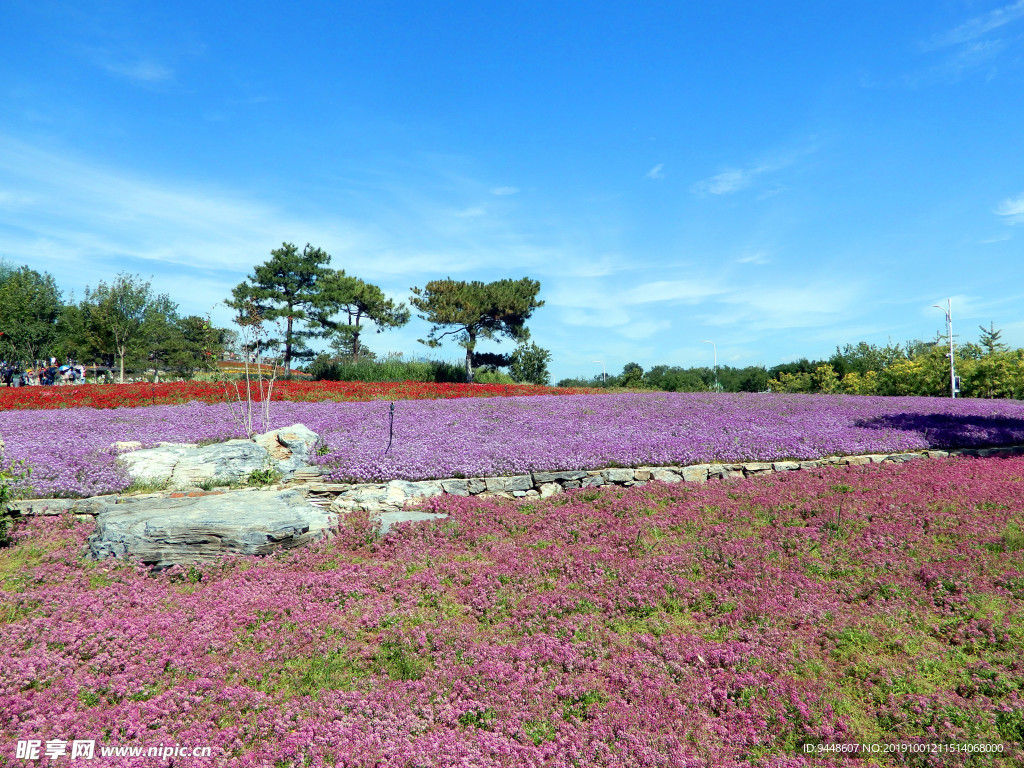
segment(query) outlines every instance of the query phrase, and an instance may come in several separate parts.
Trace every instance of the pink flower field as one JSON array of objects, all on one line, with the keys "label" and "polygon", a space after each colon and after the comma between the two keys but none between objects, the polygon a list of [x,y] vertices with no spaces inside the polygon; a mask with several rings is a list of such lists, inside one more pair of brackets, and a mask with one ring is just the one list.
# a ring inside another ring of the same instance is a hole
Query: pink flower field
[{"label": "pink flower field", "polygon": [[[539,502],[447,497],[433,502],[450,517],[436,523],[403,526],[379,540],[367,517],[346,517],[337,537],[314,548],[259,560],[234,560],[215,567],[154,573],[127,564],[80,559],[88,527],[71,519],[32,520],[14,528],[14,544],[0,551],[0,763],[32,765],[315,766],[596,766],[1013,765],[1024,758],[1024,458],[939,460],[788,473],[730,483],[577,490]],[[96,759],[16,760],[17,740],[95,740]],[[167,760],[99,757],[99,747],[210,746],[213,756]],[[872,756],[819,751],[820,746],[852,744],[959,746]]]}]

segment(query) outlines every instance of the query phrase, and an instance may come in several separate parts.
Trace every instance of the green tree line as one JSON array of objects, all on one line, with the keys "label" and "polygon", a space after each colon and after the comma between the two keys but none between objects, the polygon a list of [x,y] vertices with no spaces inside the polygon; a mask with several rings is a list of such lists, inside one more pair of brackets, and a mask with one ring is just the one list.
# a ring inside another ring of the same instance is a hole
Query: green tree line
[{"label": "green tree line", "polygon": [[[528,278],[490,282],[438,280],[411,289],[411,304],[431,327],[421,343],[434,349],[448,336],[466,350],[461,370],[448,364],[435,365],[429,374],[397,363],[392,355],[388,366],[366,344],[365,335],[370,328],[378,333],[406,325],[412,314],[405,304],[389,299],[381,288],[331,266],[331,256],[321,248],[284,243],[237,286],[224,303],[235,312],[236,330],[216,327],[205,317],[180,315],[177,303],[139,276],[123,273],[86,291],[81,301],[65,300],[52,275],[0,261],[0,360],[27,368],[57,360],[113,367],[122,382],[126,372],[151,369],[187,376],[202,370],[213,370],[226,349],[244,356],[258,354],[281,360],[286,378],[295,366],[306,366],[315,378],[389,380],[396,376],[459,378],[468,381],[549,384],[550,353],[531,342],[526,322],[544,302],[537,298],[541,284]],[[519,345],[508,354],[478,349],[484,340],[500,344],[505,338]],[[330,351],[316,351],[314,342],[326,343]]]},{"label": "green tree line", "polygon": [[[525,277],[491,282],[435,280],[411,289],[410,305],[430,328],[420,343],[437,349],[445,338],[454,340],[466,351],[462,364],[415,364],[391,355],[381,358],[364,341],[369,330],[379,333],[404,326],[411,320],[411,308],[386,296],[381,288],[331,266],[331,256],[321,248],[284,243],[230,292],[224,303],[234,310],[237,330],[215,327],[207,318],[179,313],[177,303],[139,276],[123,273],[86,291],[82,300],[65,299],[51,274],[0,261],[0,360],[29,367],[53,358],[114,367],[122,381],[126,370],[153,369],[187,374],[213,369],[226,349],[244,354],[252,348],[248,336],[257,326],[262,334],[261,350],[282,359],[288,376],[293,366],[304,366],[315,378],[361,380],[429,379],[549,384],[551,353],[532,342],[526,323],[544,302],[539,299],[540,283]],[[559,386],[644,388],[655,390],[948,396],[949,392],[949,356],[944,337],[881,346],[863,342],[845,345],[824,361],[804,359],[771,367],[688,367],[657,365],[647,371],[632,361],[617,375],[559,380]],[[962,397],[1024,398],[1024,350],[1009,348],[994,325],[980,326],[978,341],[956,345],[954,360]],[[483,340],[499,344],[505,339],[517,344],[510,352],[483,351],[478,347]]]},{"label": "green tree line", "polygon": [[[637,363],[627,363],[621,374],[604,377],[600,373],[589,379],[562,379],[558,386],[621,387],[686,392],[714,390],[716,379],[719,390],[729,392],[765,392],[949,397],[950,393],[950,370],[948,341],[940,335],[932,341],[915,340],[902,344],[875,345],[863,341],[838,347],[833,355],[823,360],[802,359],[768,368],[761,366],[711,368],[658,365],[645,372]],[[954,345],[954,365],[959,384],[958,397],[1024,399],[1024,349],[1012,349],[1000,340],[1002,333],[991,323],[988,328],[979,325],[979,341]]]},{"label": "green tree line", "polygon": [[149,282],[137,276],[121,273],[108,283],[102,281],[94,288],[87,288],[80,302],[71,297],[65,300],[52,275],[23,266],[17,267],[0,262],[0,359],[27,369],[55,358],[62,363],[69,360],[88,365],[97,364],[116,367],[122,380],[126,369],[145,367],[186,372],[211,368],[216,356],[230,340],[230,331],[213,327],[204,317],[182,316],[168,295],[156,293]]}]

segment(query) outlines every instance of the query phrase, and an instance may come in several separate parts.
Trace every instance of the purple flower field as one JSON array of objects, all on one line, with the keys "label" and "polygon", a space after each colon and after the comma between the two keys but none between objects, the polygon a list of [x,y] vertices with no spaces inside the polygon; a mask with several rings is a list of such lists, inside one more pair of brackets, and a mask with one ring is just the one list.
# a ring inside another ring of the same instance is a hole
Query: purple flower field
[{"label": "purple flower field", "polygon": [[[335,480],[425,479],[458,476],[489,476],[549,470],[592,469],[600,467],[818,458],[828,455],[1024,443],[1024,402],[1001,400],[958,400],[810,395],[633,393],[627,394],[398,401],[395,407],[394,442],[388,454],[388,402],[274,402],[271,406],[271,429],[301,422],[324,436],[329,452],[318,458]],[[110,446],[117,441],[137,440],[148,446],[161,441],[186,442],[216,441],[242,436],[226,405],[188,404],[121,409],[74,409],[0,412],[0,430],[10,459],[25,459],[33,469],[34,496],[92,495],[123,490],[129,483]]]}]

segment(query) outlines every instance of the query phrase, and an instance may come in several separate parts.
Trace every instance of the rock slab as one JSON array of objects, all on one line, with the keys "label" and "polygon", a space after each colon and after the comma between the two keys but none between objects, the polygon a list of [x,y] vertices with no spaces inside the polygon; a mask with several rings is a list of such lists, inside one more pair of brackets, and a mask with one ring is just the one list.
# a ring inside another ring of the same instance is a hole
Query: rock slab
[{"label": "rock slab", "polygon": [[244,483],[253,471],[276,470],[286,478],[312,468],[306,462],[314,455],[319,436],[303,425],[297,424],[292,426],[255,436],[253,440],[235,439],[218,444],[199,447],[167,444],[155,448],[135,450],[119,456],[132,480],[167,485],[173,488],[184,488],[206,484],[225,485]]},{"label": "rock slab", "polygon": [[329,512],[311,504],[297,490],[272,492],[246,491],[199,497],[151,499],[134,503],[108,504],[96,517],[96,530],[89,539],[89,555],[99,561],[110,556],[135,559],[158,570],[179,564],[212,562],[227,554],[242,555],[265,555],[282,548],[294,548],[328,536],[337,519]]}]

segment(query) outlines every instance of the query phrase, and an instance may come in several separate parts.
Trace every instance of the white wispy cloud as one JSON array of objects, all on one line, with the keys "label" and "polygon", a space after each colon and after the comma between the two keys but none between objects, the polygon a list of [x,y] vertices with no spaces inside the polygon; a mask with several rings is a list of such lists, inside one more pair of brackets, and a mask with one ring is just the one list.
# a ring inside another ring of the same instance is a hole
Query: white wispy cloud
[{"label": "white wispy cloud", "polygon": [[963,44],[937,63],[922,71],[911,73],[902,77],[900,83],[913,88],[938,84],[957,82],[982,71],[989,80],[998,74],[998,57],[1007,48],[1003,40],[983,40]]},{"label": "white wispy cloud", "polygon": [[492,194],[498,196],[507,196],[517,194],[520,190],[519,188],[512,186],[501,186],[490,189]]},{"label": "white wispy cloud", "polygon": [[632,321],[628,323],[619,330],[620,334],[628,339],[639,340],[646,339],[670,328],[672,324],[667,320],[658,320],[642,319]]},{"label": "white wispy cloud", "polygon": [[103,68],[112,73],[140,83],[155,83],[173,80],[174,74],[172,69],[154,61],[142,60],[143,61],[119,62],[109,62],[102,64]]},{"label": "white wispy cloud", "polygon": [[[726,289],[704,282],[692,280],[663,280],[646,282],[625,290],[614,282],[619,278],[575,278],[555,281],[546,292],[547,305],[558,311],[559,322],[565,326],[606,329],[616,338],[638,341],[651,338],[671,327],[671,318],[657,316],[664,308],[679,304],[697,305],[725,294]],[[627,352],[627,356],[640,356],[633,352]]]},{"label": "white wispy cloud", "polygon": [[994,212],[997,215],[1003,217],[1006,223],[1012,225],[1024,223],[1024,194],[1019,197],[1014,199],[1008,199],[999,204]]},{"label": "white wispy cloud", "polygon": [[978,244],[991,244],[1008,241],[1012,239],[1012,235],[1007,233],[1000,234],[1002,235],[983,239],[978,241]]},{"label": "white wispy cloud", "polygon": [[693,185],[693,191],[698,193],[716,195],[721,195],[733,193],[745,188],[759,175],[770,169],[765,166],[758,166],[748,169],[729,169],[704,180],[700,181]]},{"label": "white wispy cloud", "polygon": [[730,168],[706,179],[696,182],[691,188],[694,193],[700,195],[722,195],[734,193],[749,187],[761,176],[782,170],[794,164],[800,156],[815,150],[812,146],[798,151],[787,153],[773,160],[755,164],[745,168]]},{"label": "white wispy cloud", "polygon": [[175,74],[173,69],[153,56],[144,54],[139,56],[137,52],[92,47],[80,49],[82,56],[95,66],[115,76],[143,86],[165,83],[174,79]]},{"label": "white wispy cloud", "polygon": [[0,258],[52,272],[63,289],[81,292],[121,270],[154,276],[154,289],[164,292],[163,283],[182,287],[175,296],[185,312],[206,312],[210,298],[224,296],[283,241],[319,245],[334,256],[332,263],[399,294],[407,294],[409,287],[437,277],[472,275],[472,280],[555,272],[563,262],[568,270],[586,263],[577,253],[564,258],[547,243],[535,243],[518,235],[512,223],[427,199],[396,200],[383,191],[352,219],[293,213],[270,200],[211,185],[155,178],[46,149],[0,134]]},{"label": "white wispy cloud", "polygon": [[813,328],[834,323],[851,313],[863,293],[862,286],[854,282],[838,283],[831,281],[810,281],[795,285],[742,285],[717,299],[722,304],[717,310],[700,316],[701,320],[712,325],[745,327],[756,335],[768,329]]},{"label": "white wispy cloud", "polygon": [[1024,0],[1018,1],[995,9],[987,13],[972,18],[951,30],[935,36],[924,45],[926,50],[930,50],[969,42],[1024,17]]},{"label": "white wispy cloud", "polygon": [[769,263],[770,261],[766,254],[762,252],[756,252],[736,259],[738,263],[743,264],[763,265]]},{"label": "white wispy cloud", "polygon": [[560,314],[562,322],[573,326],[603,328],[612,328],[624,326],[630,322],[630,316],[623,308],[611,305],[594,309],[578,308],[570,308],[563,310]]},{"label": "white wispy cloud", "polygon": [[664,179],[665,175],[663,171],[664,165],[660,163],[651,168],[645,175],[645,178],[656,180]]},{"label": "white wispy cloud", "polygon": [[663,302],[695,304],[715,296],[720,296],[726,293],[726,289],[720,286],[695,280],[676,280],[674,281],[653,281],[635,287],[618,294],[617,301],[627,305],[637,305]]},{"label": "white wispy cloud", "polygon": [[1024,18],[1024,0],[1016,1],[972,18],[950,30],[936,35],[919,45],[923,53],[941,53],[941,58],[927,69],[903,76],[900,81],[904,86],[915,87],[962,81],[967,77],[981,73],[990,80],[996,77],[999,71],[998,63],[1001,56],[1010,46],[999,35],[1003,28]]},{"label": "white wispy cloud", "polygon": [[[958,323],[958,319],[975,319],[994,320],[997,326],[1001,325],[1000,319],[1008,315],[1012,317],[1019,314],[1016,310],[1022,297],[1018,295],[1011,295],[994,298],[987,296],[982,297],[964,294],[959,294],[949,297],[945,296],[931,300],[928,304],[921,303],[920,308],[921,314],[945,324],[945,320],[939,310],[946,311],[948,297],[951,302],[955,333],[959,334],[965,327]],[[938,305],[939,309],[933,307]]]}]

